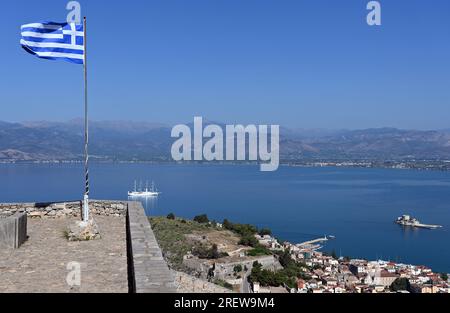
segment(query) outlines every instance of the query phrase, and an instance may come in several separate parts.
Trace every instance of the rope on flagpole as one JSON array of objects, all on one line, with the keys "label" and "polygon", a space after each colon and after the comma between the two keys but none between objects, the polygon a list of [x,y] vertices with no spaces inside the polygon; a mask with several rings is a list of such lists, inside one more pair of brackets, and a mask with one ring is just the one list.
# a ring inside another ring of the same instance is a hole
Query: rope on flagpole
[{"label": "rope on flagpole", "polygon": [[89,219],[89,161],[88,148],[89,138],[88,115],[88,98],[87,94],[88,90],[87,81],[87,40],[86,21],[86,17],[84,17],[83,22],[83,26],[84,36],[83,40],[84,46],[84,66],[83,64],[84,72],[84,92],[85,126],[84,124],[85,130],[85,134],[84,157],[85,159],[84,162],[85,188],[83,206],[83,221],[88,223]]}]

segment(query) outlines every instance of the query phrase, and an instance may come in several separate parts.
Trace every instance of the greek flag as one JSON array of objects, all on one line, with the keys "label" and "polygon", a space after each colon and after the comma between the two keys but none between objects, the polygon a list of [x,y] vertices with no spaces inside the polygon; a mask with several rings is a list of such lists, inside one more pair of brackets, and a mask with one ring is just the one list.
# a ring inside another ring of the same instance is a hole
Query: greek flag
[{"label": "greek flag", "polygon": [[40,23],[32,23],[21,26],[21,34],[22,38],[20,42],[23,48],[28,52],[40,58],[55,60],[64,60],[79,64],[84,64],[84,36],[83,25],[77,25],[74,23],[65,23],[44,22]]}]

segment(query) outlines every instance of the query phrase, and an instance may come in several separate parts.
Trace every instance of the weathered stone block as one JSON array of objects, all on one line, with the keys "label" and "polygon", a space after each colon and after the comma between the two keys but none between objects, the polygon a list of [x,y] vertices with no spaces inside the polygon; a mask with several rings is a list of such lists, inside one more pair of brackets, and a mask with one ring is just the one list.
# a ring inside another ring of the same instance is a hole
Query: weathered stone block
[{"label": "weathered stone block", "polygon": [[0,219],[0,248],[18,248],[26,241],[27,237],[27,215],[24,213],[21,213],[5,218]]},{"label": "weathered stone block", "polygon": [[31,218],[43,218],[41,217],[45,216],[46,213],[44,212],[30,212],[32,213],[28,213],[28,216]]},{"label": "weathered stone block", "polygon": [[82,221],[78,221],[73,224],[69,226],[68,234],[67,236],[69,241],[83,241],[99,239],[101,238],[99,229],[97,225],[93,219],[90,219],[87,223]]}]

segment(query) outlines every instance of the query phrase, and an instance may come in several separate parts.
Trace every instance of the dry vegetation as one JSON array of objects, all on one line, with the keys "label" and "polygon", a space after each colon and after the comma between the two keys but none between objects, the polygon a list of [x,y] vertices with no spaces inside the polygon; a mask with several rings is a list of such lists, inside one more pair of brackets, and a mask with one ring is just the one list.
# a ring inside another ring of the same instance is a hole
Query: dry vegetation
[{"label": "dry vegetation", "polygon": [[151,217],[150,220],[153,230],[160,246],[163,251],[165,257],[170,264],[172,268],[179,270],[183,270],[182,264],[183,258],[188,252],[200,248],[211,248],[213,244],[216,244],[220,252],[231,254],[235,251],[242,248],[238,243],[240,239],[239,236],[230,231],[207,224],[199,223],[194,221],[177,218],[175,219],[169,219],[165,217]]}]

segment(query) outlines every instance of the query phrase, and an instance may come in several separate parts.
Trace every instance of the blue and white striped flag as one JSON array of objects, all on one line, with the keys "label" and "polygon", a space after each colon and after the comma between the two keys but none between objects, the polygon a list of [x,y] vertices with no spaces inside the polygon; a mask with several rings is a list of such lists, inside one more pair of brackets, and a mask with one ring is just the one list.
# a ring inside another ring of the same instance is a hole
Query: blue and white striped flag
[{"label": "blue and white striped flag", "polygon": [[65,23],[44,22],[40,23],[32,23],[21,26],[21,32],[22,38],[20,42],[23,48],[28,52],[35,55],[40,58],[55,60],[59,60],[60,59],[79,64],[84,64],[84,36],[83,25],[77,25],[74,23]]}]

